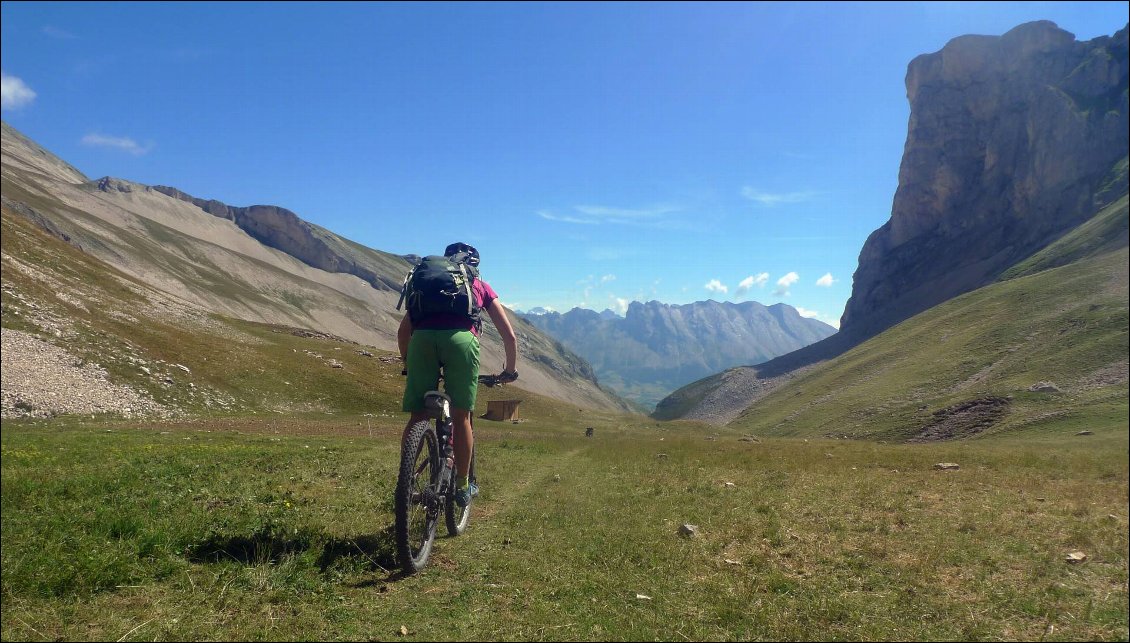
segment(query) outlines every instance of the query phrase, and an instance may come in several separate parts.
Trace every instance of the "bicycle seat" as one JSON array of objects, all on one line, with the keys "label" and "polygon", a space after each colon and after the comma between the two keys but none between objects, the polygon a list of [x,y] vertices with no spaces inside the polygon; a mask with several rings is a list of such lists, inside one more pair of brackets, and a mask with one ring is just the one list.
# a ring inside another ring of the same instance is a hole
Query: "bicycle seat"
[{"label": "bicycle seat", "polygon": [[424,408],[441,413],[445,416],[450,416],[451,402],[451,398],[444,393],[437,391],[428,391],[424,397]]}]

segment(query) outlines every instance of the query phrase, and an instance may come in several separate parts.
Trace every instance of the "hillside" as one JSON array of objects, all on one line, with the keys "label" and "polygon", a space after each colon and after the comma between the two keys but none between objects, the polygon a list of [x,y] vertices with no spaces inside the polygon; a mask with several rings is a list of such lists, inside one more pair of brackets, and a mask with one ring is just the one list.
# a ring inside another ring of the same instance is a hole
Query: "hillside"
[{"label": "hillside", "polygon": [[578,308],[565,313],[526,314],[525,318],[591,363],[599,380],[622,396],[649,408],[672,391],[690,382],[732,366],[759,363],[818,341],[835,333],[834,328],[820,321],[802,317],[793,307],[783,304],[765,306],[756,302],[737,303],[706,301],[683,305],[672,305],[651,301],[646,303],[631,302],[623,318]]},{"label": "hillside", "polygon": [[[837,358],[799,375],[767,396],[730,423],[730,427],[763,435],[842,437],[906,441],[929,441],[1018,432],[1127,431],[1130,304],[1127,286],[1128,251],[1124,244],[1122,249],[986,287],[954,299],[898,325]],[[1125,198],[1121,210],[1125,222]]]},{"label": "hillside", "polygon": [[[986,397],[1005,397],[1041,381],[1059,382],[1065,391],[1088,386],[1079,382],[1100,382],[1100,397],[1121,394],[1125,414],[1127,318],[1126,253],[1129,231],[1126,194],[1093,218],[1005,274],[1000,281],[922,313],[835,358],[784,372],[767,370],[776,364],[733,369],[684,387],[665,400],[654,415],[660,419],[683,417],[759,430],[786,431],[783,418],[794,422],[802,402],[825,418],[817,423],[829,433],[896,437],[928,421],[921,415],[959,402],[957,393],[977,384],[976,390],[997,390]],[[1054,417],[1067,417],[1088,407],[1071,396],[1036,396],[1055,407]],[[1022,411],[994,431],[1031,420],[1031,416]],[[912,415],[892,416],[895,408]],[[1076,352],[1081,344],[1093,348]]]},{"label": "hillside", "polygon": [[1006,277],[1061,265],[1126,245],[1125,225],[1099,212],[1118,212],[1120,200],[1128,193],[1127,162],[1130,128],[1128,29],[1083,43],[1046,20],[1019,26],[1002,36],[964,36],[951,40],[941,51],[916,58],[909,66],[906,83],[912,112],[890,221],[872,233],[861,252],[850,298],[836,335],[753,368],[741,367],[692,383],[659,403],[653,416],[662,419],[685,417],[727,423],[784,383],[848,351],[889,328],[935,306]]},{"label": "hillside", "polygon": [[[294,213],[271,206],[232,208],[216,201],[194,200],[181,193],[111,178],[91,181],[3,123],[4,295],[23,298],[25,305],[50,312],[63,326],[73,326],[84,310],[108,319],[131,319],[106,332],[126,343],[140,330],[161,325],[166,310],[176,310],[193,319],[219,319],[303,330],[382,351],[395,352],[395,332],[403,313],[396,311],[399,283],[410,266],[409,259],[369,249],[299,219]],[[520,340],[522,381],[514,387],[580,407],[627,410],[630,406],[597,384],[587,363],[532,327],[515,318]],[[483,363],[502,364],[502,347],[496,333],[488,322],[483,344]],[[94,283],[105,283],[105,293],[133,292],[110,308],[100,301]],[[201,334],[193,343],[207,344],[208,327],[184,327],[177,332]],[[81,352],[85,348],[69,346],[67,333],[50,338],[68,352]],[[34,240],[37,231],[65,242],[65,247]],[[34,332],[51,334],[46,327],[27,322]],[[50,256],[42,255],[42,248],[54,248]]]}]

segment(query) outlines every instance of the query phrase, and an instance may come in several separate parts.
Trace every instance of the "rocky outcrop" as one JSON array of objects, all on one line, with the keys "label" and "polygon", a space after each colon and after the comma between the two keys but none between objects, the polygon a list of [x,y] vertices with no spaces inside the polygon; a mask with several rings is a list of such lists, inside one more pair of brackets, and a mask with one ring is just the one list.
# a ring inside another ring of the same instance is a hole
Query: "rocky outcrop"
[{"label": "rocky outcrop", "polygon": [[1082,43],[1049,21],[1024,24],[1001,36],[963,36],[950,41],[941,51],[914,59],[905,78],[911,109],[908,135],[890,220],[868,238],[861,252],[852,295],[841,321],[842,333],[861,340],[948,299],[994,281],[1002,272],[1081,223],[1126,191],[1126,175],[1112,176],[1110,171],[1128,153],[1127,30]]},{"label": "rocky outcrop", "polygon": [[353,274],[380,290],[399,290],[402,285],[399,281],[360,261],[331,233],[300,218],[293,212],[277,206],[257,205],[246,207],[234,207],[217,200],[209,200],[193,197],[174,188],[165,186],[151,186],[155,191],[193,204],[212,215],[232,221],[249,235],[265,245],[284,252],[313,267],[329,272]]}]

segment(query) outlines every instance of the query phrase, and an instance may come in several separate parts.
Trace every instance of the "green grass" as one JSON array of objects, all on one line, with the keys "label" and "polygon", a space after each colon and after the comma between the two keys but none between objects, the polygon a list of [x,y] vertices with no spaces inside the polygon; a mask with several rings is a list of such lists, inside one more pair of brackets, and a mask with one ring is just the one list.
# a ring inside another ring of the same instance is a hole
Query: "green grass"
[{"label": "green grass", "polygon": [[[743,442],[725,431],[710,441],[692,424],[633,424],[613,415],[562,423],[541,416],[532,404],[522,425],[479,421],[477,429],[482,492],[465,536],[439,539],[428,569],[407,579],[394,572],[391,499],[398,454],[399,421],[354,417],[305,422],[256,418],[137,425],[60,420],[51,423],[5,422],[2,431],[2,632],[4,640],[365,640],[397,638],[402,624],[412,640],[1125,640],[1127,636],[1127,466],[1125,437],[1095,436],[1093,441],[989,441],[924,445],[785,439]],[[1072,566],[1063,559],[1075,549],[1088,553],[1088,561]],[[676,534],[683,522],[700,527],[695,539]],[[936,471],[939,461],[960,462],[960,471]],[[594,438],[582,437],[585,424],[596,427]]]},{"label": "green grass", "polygon": [[[1060,267],[994,284],[945,303],[915,317],[792,380],[733,420],[731,427],[756,434],[800,437],[829,436],[895,440],[912,438],[934,422],[939,411],[974,400],[996,397],[1010,399],[1004,416],[988,429],[988,433],[1031,432],[1073,433],[1084,429],[1126,435],[1128,391],[1124,371],[1128,349],[1127,249],[1120,250]],[[1051,381],[1061,388],[1061,393],[1033,393],[1027,389],[1041,381]]]}]

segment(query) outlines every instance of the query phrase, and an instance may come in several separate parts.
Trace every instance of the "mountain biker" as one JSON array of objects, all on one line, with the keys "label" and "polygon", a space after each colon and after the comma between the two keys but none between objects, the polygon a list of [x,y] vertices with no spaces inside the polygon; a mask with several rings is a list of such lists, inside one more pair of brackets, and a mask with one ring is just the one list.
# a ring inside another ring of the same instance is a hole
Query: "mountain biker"
[{"label": "mountain biker", "polygon": [[[423,407],[425,392],[438,389],[439,369],[444,368],[444,389],[451,399],[454,434],[454,450],[457,480],[456,503],[463,508],[478,491],[477,486],[471,483],[468,475],[473,445],[471,418],[477,395],[479,364],[479,337],[481,333],[481,319],[476,315],[449,312],[414,315],[411,306],[404,317],[398,330],[398,344],[402,360],[406,364],[407,380],[402,410],[412,413],[403,435],[417,422],[430,417]],[[483,280],[475,278],[472,287],[476,310],[486,310],[502,338],[505,352],[505,367],[499,378],[500,383],[516,381],[517,339],[509,319],[494,290]],[[457,242],[447,246],[443,256],[463,258],[469,266],[478,268],[479,252],[472,246]]]}]

